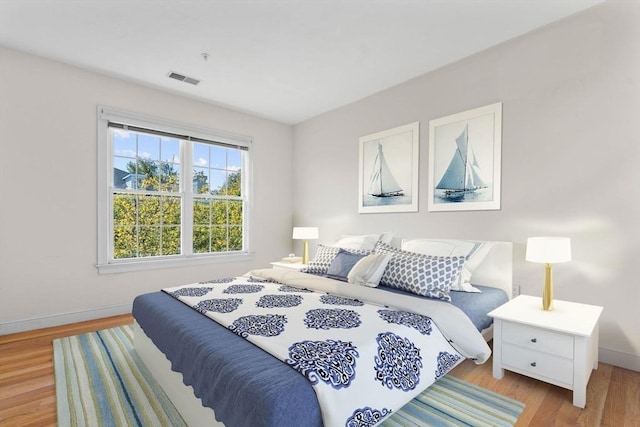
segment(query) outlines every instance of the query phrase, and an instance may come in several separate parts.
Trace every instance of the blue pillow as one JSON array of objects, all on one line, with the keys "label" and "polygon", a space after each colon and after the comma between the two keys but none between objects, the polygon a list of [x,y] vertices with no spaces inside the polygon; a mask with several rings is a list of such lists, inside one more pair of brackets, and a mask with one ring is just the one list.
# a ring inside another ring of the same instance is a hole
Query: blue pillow
[{"label": "blue pillow", "polygon": [[335,257],[332,261],[327,272],[328,277],[339,280],[346,281],[350,271],[360,259],[361,259],[367,255],[359,254],[340,249]]}]

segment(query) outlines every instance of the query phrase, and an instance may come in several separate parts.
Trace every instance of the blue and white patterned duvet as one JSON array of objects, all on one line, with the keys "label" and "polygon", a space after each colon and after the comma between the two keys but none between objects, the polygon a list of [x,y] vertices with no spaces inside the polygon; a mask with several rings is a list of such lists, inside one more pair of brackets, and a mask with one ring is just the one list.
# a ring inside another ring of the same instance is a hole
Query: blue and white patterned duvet
[{"label": "blue and white patterned duvet", "polygon": [[165,289],[166,292],[275,356],[305,376],[311,383],[317,395],[325,426],[372,426],[400,408],[423,390],[445,374],[464,358],[449,343],[429,317],[349,298],[248,277],[237,277]]}]

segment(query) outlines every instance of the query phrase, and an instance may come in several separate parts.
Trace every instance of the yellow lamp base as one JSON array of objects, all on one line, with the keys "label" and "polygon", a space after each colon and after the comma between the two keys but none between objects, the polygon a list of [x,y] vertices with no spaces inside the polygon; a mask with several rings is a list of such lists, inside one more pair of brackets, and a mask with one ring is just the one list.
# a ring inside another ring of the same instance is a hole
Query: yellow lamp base
[{"label": "yellow lamp base", "polygon": [[306,240],[304,240],[303,253],[302,263],[304,264],[308,264],[309,259],[308,254],[308,241]]},{"label": "yellow lamp base", "polygon": [[553,309],[552,304],[553,306],[553,293],[552,272],[552,268],[550,263],[546,263],[545,270],[545,278],[543,290],[543,295],[542,299],[543,303],[543,310],[547,311],[551,311]]}]

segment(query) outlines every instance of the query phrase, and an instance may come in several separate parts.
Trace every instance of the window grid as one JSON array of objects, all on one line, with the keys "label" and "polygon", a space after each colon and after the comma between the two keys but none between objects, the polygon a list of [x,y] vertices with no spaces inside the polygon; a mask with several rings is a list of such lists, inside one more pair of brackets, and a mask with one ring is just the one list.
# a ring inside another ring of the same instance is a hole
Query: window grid
[{"label": "window grid", "polygon": [[[233,170],[229,167],[229,154],[234,148],[192,142],[185,140],[178,140],[182,157],[193,150],[194,145],[207,146],[206,173],[199,183],[190,177],[197,176],[195,159],[188,161],[175,160],[175,155],[170,162],[163,160],[163,143],[166,138],[129,130],[124,131],[135,136],[135,154],[126,156],[116,151],[116,132],[111,128],[112,155],[114,165],[127,162],[127,175],[123,178],[129,184],[118,184],[115,166],[111,180],[112,186],[112,223],[111,256],[113,260],[183,255],[206,254],[244,250],[243,227],[246,200],[241,195],[243,152],[238,152],[240,161]],[[133,197],[134,224],[124,223],[117,216],[122,208],[117,202],[123,197]],[[200,203],[205,200],[208,206],[207,224],[197,224],[197,213],[194,205],[190,211],[192,215],[183,215],[185,203]],[[179,221],[165,222],[167,214],[165,207],[168,197],[180,200]],[[142,153],[141,135],[157,139],[158,156]],[[196,247],[198,227],[207,227],[207,244],[205,249]],[[222,185],[212,189],[212,171],[223,172]],[[234,174],[238,174],[237,196],[229,195],[229,183]],[[119,246],[127,234],[133,235],[133,250],[126,250]],[[215,149],[224,154],[224,161],[221,168],[212,167],[218,161],[211,156]],[[223,221],[214,221],[214,206],[224,211]],[[234,220],[229,204],[236,202],[240,207],[236,213],[240,216]],[[180,242],[176,251],[175,246],[165,250],[169,237]],[[156,217],[155,221],[150,220],[143,211],[151,205],[156,205],[155,209],[151,208],[151,218]],[[156,250],[148,250],[147,243],[154,247],[153,239],[157,239]],[[173,173],[176,178],[174,183],[164,177]],[[191,239],[183,238],[191,229]]]}]

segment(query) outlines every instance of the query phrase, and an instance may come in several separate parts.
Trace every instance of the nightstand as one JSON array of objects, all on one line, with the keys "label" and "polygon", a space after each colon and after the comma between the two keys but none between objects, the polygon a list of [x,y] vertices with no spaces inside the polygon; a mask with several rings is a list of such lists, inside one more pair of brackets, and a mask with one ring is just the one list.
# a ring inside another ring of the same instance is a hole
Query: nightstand
[{"label": "nightstand", "polygon": [[565,388],[573,390],[573,405],[584,408],[586,401],[586,387],[592,371],[598,367],[598,324],[603,307],[553,300],[553,310],[545,312],[542,308],[542,298],[520,295],[489,313],[494,319],[493,358],[493,377],[497,379],[503,378],[505,369]]},{"label": "nightstand", "polygon": [[307,264],[298,263],[278,262],[271,262],[270,265],[271,263],[273,269],[286,269],[295,270],[299,271],[307,267]]}]

